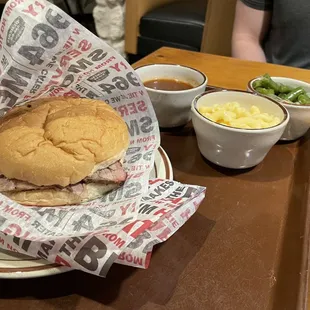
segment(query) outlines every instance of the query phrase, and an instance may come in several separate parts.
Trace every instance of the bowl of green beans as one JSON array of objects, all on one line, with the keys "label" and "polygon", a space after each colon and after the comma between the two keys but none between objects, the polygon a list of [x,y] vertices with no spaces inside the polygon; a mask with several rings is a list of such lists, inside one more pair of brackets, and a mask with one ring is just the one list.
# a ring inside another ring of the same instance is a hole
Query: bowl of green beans
[{"label": "bowl of green beans", "polygon": [[286,140],[288,141],[295,140],[303,136],[310,128],[310,84],[306,83],[306,82],[294,79],[282,77],[271,77],[268,73],[261,76],[250,80],[247,87],[248,91],[264,96],[272,98],[284,106],[288,111],[290,115],[290,120],[280,140]]}]

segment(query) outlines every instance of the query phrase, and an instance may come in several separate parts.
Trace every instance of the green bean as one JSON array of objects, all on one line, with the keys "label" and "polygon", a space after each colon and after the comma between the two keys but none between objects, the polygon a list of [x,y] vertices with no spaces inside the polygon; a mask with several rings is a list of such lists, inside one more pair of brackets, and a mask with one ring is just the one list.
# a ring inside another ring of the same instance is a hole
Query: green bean
[{"label": "green bean", "polygon": [[301,104],[310,104],[310,97],[306,94],[302,94],[298,96],[298,102]]},{"label": "green bean", "polygon": [[259,79],[254,81],[252,87],[259,93],[264,95],[268,95],[272,97],[278,96],[277,97],[287,101],[291,101],[293,103],[306,104],[310,104],[310,95],[307,95],[305,90],[301,87],[296,87],[294,88],[288,85],[285,85],[281,83],[276,83],[267,72]]},{"label": "green bean", "polygon": [[281,99],[285,99],[286,95],[285,93],[279,93],[277,96],[281,98]]},{"label": "green bean", "polygon": [[256,91],[256,88],[261,87],[262,87],[262,82],[259,78],[257,81],[256,79],[253,83],[253,87]]},{"label": "green bean", "polygon": [[265,77],[261,80],[262,82],[262,86],[265,88],[273,89],[275,93],[279,93],[279,85],[270,78]]},{"label": "green bean", "polygon": [[279,84],[279,93],[283,93],[285,94],[290,92],[294,89],[293,88],[287,85]]},{"label": "green bean", "polygon": [[290,93],[286,94],[285,98],[284,99],[294,102],[296,101],[301,94],[305,94],[305,90],[301,87],[296,87],[298,88],[294,88]]},{"label": "green bean", "polygon": [[275,93],[273,89],[266,88],[260,87],[258,87],[257,89],[256,87],[256,91],[260,93],[260,94],[267,95],[274,95]]}]

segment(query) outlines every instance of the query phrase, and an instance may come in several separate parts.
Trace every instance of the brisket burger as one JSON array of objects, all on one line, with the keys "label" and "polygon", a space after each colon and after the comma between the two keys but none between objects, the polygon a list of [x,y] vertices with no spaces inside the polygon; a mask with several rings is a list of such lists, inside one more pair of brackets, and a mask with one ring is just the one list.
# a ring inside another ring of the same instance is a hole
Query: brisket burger
[{"label": "brisket burger", "polygon": [[121,164],[129,144],[129,135],[127,127],[124,121],[115,110],[103,101],[82,98],[54,97],[34,101],[13,109],[0,119],[0,192],[13,200],[23,205],[52,206],[76,204],[94,199],[122,185],[126,178],[126,173]]}]

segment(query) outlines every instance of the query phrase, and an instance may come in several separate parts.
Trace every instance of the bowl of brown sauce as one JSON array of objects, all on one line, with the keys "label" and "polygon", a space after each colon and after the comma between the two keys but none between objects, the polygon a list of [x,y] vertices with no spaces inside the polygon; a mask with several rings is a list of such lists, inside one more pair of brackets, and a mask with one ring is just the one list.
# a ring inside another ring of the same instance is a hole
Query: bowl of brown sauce
[{"label": "bowl of brown sauce", "polygon": [[160,127],[165,128],[169,128],[182,126],[188,123],[191,118],[191,104],[193,99],[198,95],[204,92],[208,81],[208,79],[205,74],[196,69],[176,64],[152,64],[143,66],[137,68],[136,71],[143,83],[148,93],[154,108]]}]

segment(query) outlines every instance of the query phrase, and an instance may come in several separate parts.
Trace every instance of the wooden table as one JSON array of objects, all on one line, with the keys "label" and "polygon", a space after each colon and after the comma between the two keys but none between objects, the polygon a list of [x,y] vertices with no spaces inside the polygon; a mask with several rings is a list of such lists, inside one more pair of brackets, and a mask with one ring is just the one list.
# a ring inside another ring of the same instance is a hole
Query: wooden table
[{"label": "wooden table", "polygon": [[[174,169],[175,179],[181,182],[207,186],[207,196],[195,215],[171,238],[163,244],[156,247],[148,270],[139,270],[114,264],[106,280],[78,272],[72,272],[52,277],[28,280],[0,280],[0,303],[0,309],[63,309],[158,310],[218,310],[228,310],[296,309],[303,309],[305,296],[298,294],[299,290],[305,292],[307,272],[299,267],[306,253],[300,253],[303,243],[305,230],[302,225],[308,202],[303,199],[309,194],[307,185],[309,180],[310,162],[310,135],[296,142],[276,145],[261,164],[255,168],[240,172],[221,169],[204,160],[197,149],[196,139],[190,124],[182,130],[162,133],[162,145],[170,157]],[[194,67],[206,73],[211,85],[245,90],[247,81],[253,77],[267,72],[273,75],[286,76],[300,79],[310,82],[309,71],[286,67],[237,60],[228,58],[171,49],[163,48],[143,59],[137,65],[152,63],[176,63]]]}]

